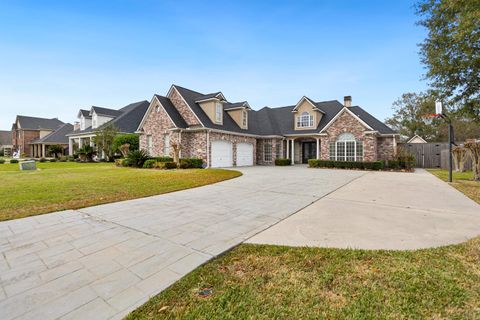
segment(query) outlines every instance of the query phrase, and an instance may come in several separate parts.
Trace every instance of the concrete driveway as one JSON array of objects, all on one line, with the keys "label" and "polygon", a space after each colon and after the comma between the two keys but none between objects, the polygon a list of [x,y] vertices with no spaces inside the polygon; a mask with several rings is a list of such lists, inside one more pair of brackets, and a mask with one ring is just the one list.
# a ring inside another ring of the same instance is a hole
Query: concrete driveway
[{"label": "concrete driveway", "polygon": [[[247,241],[251,243],[276,244],[294,246],[311,246],[371,249],[417,249],[459,243],[480,234],[480,206],[452,187],[422,169],[418,169],[415,173],[369,172],[274,226]],[[340,176],[344,172],[337,171]]]},{"label": "concrete driveway", "polygon": [[245,176],[213,185],[147,198],[121,202],[78,210],[61,212],[15,220],[0,223],[0,319],[119,319],[189,272],[210,259],[247,239],[366,173],[361,172],[312,170],[304,167],[253,167],[242,169]]}]

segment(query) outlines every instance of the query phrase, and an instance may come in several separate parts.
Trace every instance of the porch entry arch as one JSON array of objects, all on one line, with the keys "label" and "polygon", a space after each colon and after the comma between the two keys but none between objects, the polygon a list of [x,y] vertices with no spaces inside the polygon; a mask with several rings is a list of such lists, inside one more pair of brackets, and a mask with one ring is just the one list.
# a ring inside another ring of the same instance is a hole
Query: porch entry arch
[{"label": "porch entry arch", "polygon": [[363,161],[363,141],[356,139],[352,133],[342,133],[337,137],[335,141],[330,142],[329,147],[329,156],[330,160],[341,161]]}]

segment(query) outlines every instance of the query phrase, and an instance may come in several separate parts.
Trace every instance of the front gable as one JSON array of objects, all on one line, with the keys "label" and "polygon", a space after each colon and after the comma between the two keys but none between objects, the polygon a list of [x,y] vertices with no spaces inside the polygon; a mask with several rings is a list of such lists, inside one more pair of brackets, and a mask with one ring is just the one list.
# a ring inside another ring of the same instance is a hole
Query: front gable
[{"label": "front gable", "polygon": [[324,128],[321,132],[327,134],[331,140],[335,140],[340,134],[345,133],[350,133],[354,135],[359,140],[363,138],[366,133],[372,133],[372,128],[365,123],[346,108],[343,108]]},{"label": "front gable", "polygon": [[149,107],[142,120],[137,131],[147,134],[154,134],[157,132],[164,131],[176,127],[173,121],[168,114],[156,96],[154,96],[151,101]]},{"label": "front gable", "polygon": [[193,111],[186,101],[181,95],[175,86],[173,85],[170,89],[166,97],[169,98],[174,106],[178,111],[182,117],[189,126],[194,126],[203,125],[197,116]]},{"label": "front gable", "polygon": [[[323,116],[324,112],[319,109],[313,102],[312,100],[304,96],[300,100],[293,109],[292,111],[294,119],[294,130],[309,130],[316,129],[321,120]],[[306,117],[307,115],[313,117],[310,125],[306,126],[302,126],[302,120],[301,122],[302,117]]]}]

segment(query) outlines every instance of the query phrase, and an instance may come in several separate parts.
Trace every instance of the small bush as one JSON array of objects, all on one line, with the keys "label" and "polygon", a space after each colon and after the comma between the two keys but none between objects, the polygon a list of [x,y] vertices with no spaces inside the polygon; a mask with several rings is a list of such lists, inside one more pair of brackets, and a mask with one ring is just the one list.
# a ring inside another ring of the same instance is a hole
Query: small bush
[{"label": "small bush", "polygon": [[329,168],[350,169],[373,170],[379,170],[383,169],[383,163],[380,161],[369,162],[363,161],[343,161],[323,160],[311,159],[307,162],[309,163],[309,167],[314,168]]},{"label": "small bush", "polygon": [[156,161],[157,162],[173,162],[173,158],[165,156],[161,157],[151,157],[148,159],[152,159]]},{"label": "small bush", "polygon": [[4,164],[5,162],[5,160],[4,159],[0,159],[0,164]]},{"label": "small bush", "polygon": [[63,156],[59,158],[59,161],[62,162],[67,162],[67,157],[65,157]]},{"label": "small bush", "polygon": [[144,150],[138,150],[134,151],[130,151],[126,159],[128,159],[129,166],[138,167],[138,168],[142,168],[145,161],[149,159],[149,158],[146,151]]},{"label": "small bush", "polygon": [[128,159],[121,159],[120,165],[123,167],[128,167],[132,166],[130,164],[130,160]]},{"label": "small bush", "polygon": [[154,168],[157,161],[153,159],[148,159],[150,160],[146,160],[143,165],[143,168]]},{"label": "small bush", "polygon": [[67,157],[67,161],[72,162],[76,159],[75,158],[74,156],[67,156],[66,159]]},{"label": "small bush", "polygon": [[52,162],[57,162],[57,159],[55,158],[53,158],[48,161]]},{"label": "small bush", "polygon": [[203,168],[203,160],[198,158],[183,158],[185,159],[180,159],[180,162],[179,167],[183,169],[199,168]]},{"label": "small bush", "polygon": [[38,161],[42,163],[47,161],[48,160],[44,158],[40,158]]},{"label": "small bush", "polygon": [[115,161],[114,161],[116,166],[119,167],[123,166],[122,165],[122,163],[124,159],[115,159]]},{"label": "small bush", "polygon": [[10,163],[13,164],[19,163],[19,160],[17,159],[12,159],[11,158]]},{"label": "small bush", "polygon": [[175,169],[177,168],[177,164],[174,162],[164,162],[164,168],[167,169]]},{"label": "small bush", "polygon": [[291,165],[291,160],[289,159],[282,158],[278,158],[276,159],[275,160],[275,165],[278,166],[287,166]]}]

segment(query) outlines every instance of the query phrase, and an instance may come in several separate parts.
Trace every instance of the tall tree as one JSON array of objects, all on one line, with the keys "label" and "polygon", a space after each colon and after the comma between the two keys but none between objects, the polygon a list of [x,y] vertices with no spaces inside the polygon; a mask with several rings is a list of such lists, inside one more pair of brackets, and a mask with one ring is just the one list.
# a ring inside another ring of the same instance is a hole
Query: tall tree
[{"label": "tall tree", "polygon": [[417,134],[428,141],[434,141],[437,137],[437,130],[438,120],[428,121],[424,116],[428,114],[432,114],[434,111],[435,96],[430,93],[404,93],[398,100],[393,103],[392,108],[394,111],[393,117],[387,119],[386,123],[403,136],[411,137]]},{"label": "tall tree", "polygon": [[480,124],[480,0],[421,0],[416,4],[417,14],[422,18],[418,23],[426,28],[428,32],[428,36],[420,46],[421,59],[427,68],[426,78],[431,80],[431,85],[440,92],[443,99],[448,101],[466,116]]},{"label": "tall tree", "polygon": [[93,138],[93,141],[99,151],[103,151],[105,157],[108,161],[112,158],[113,154],[113,144],[115,136],[118,134],[118,130],[116,126],[112,124],[109,124],[102,127],[98,130],[94,131],[95,135]]}]

